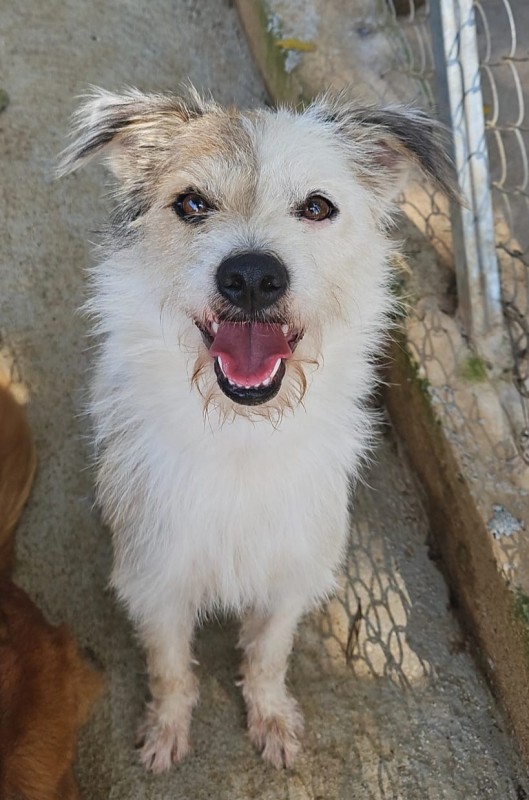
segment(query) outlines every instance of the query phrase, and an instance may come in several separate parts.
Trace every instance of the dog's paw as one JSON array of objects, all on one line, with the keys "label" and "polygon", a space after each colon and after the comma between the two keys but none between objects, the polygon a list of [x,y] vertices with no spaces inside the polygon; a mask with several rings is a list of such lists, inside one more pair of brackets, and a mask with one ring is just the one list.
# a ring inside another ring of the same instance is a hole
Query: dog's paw
[{"label": "dog's paw", "polygon": [[174,764],[185,758],[190,751],[189,724],[187,720],[181,724],[177,721],[169,723],[161,720],[155,708],[151,706],[147,709],[145,717],[138,729],[137,733],[136,746],[139,751],[140,760],[147,771],[157,774],[167,771]]},{"label": "dog's paw", "polygon": [[270,715],[268,716],[255,709],[250,710],[248,717],[248,730],[251,741],[264,759],[278,769],[287,768],[292,766],[300,750],[300,738],[303,732],[303,717],[295,702],[289,697],[289,708],[286,713]]}]

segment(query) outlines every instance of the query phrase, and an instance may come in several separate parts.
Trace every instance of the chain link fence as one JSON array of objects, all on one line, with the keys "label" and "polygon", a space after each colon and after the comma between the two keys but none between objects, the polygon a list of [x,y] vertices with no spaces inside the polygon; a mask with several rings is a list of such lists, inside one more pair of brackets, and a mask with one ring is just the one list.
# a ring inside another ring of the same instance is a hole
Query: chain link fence
[{"label": "chain link fence", "polygon": [[[456,316],[412,302],[410,346],[421,376],[452,421],[454,436],[467,435],[468,440],[485,439],[489,454],[521,472],[529,460],[529,121],[526,109],[529,97],[529,3],[525,0],[377,0],[375,24],[391,44],[392,59],[385,78],[393,95],[434,110],[448,126],[452,134],[455,164],[465,205],[449,209],[443,197],[422,186],[405,195],[403,209],[433,245],[441,262],[455,266]],[[474,395],[471,402],[455,389],[452,372],[477,383],[489,376],[499,380],[496,389],[509,431],[501,430],[498,414],[487,415]],[[466,448],[471,460],[478,448]]]},{"label": "chain link fence", "polygon": [[495,242],[501,277],[503,307],[513,355],[513,375],[525,413],[525,425],[521,432],[521,448],[529,461],[529,199],[529,119],[526,112],[526,106],[529,99],[529,4],[524,0],[490,0],[475,3],[475,13],[480,62],[480,71],[490,170],[490,185],[495,217]]}]

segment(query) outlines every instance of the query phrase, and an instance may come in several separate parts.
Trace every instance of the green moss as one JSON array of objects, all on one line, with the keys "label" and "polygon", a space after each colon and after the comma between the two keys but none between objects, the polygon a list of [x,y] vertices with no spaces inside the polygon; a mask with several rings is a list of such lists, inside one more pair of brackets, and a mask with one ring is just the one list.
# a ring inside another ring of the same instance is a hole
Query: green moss
[{"label": "green moss", "polygon": [[477,383],[483,382],[487,380],[487,373],[485,365],[481,358],[476,355],[470,355],[462,365],[460,371],[461,376],[470,382]]},{"label": "green moss", "polygon": [[529,658],[529,597],[520,588],[516,588],[514,596],[514,601],[515,615],[523,627],[527,657]]},{"label": "green moss", "polygon": [[415,382],[422,394],[426,396],[429,400],[429,391],[431,384],[427,377],[421,375],[421,370],[420,366],[412,354],[406,345],[403,349],[410,367],[413,373]]},{"label": "green moss", "polygon": [[524,623],[528,630],[529,635],[529,597],[518,587],[515,592],[515,596],[516,614],[519,619]]},{"label": "green moss", "polygon": [[425,417],[429,424],[438,428],[442,427],[442,422],[435,412],[432,403],[432,399],[430,391],[431,384],[427,377],[421,375],[421,368],[409,348],[404,330],[401,330],[399,334],[395,337],[395,341],[399,355],[395,354],[395,359],[406,362],[405,370],[411,378],[412,384],[417,390],[415,394],[422,406]]},{"label": "green moss", "polygon": [[[266,53],[266,62],[265,71],[267,82],[276,100],[287,101],[292,100],[292,90],[290,78],[286,70],[285,65],[288,52],[276,46],[276,42],[283,38],[281,21],[278,17],[273,18],[266,0],[259,0],[255,6],[264,40]],[[274,18],[274,29],[271,23]]]},{"label": "green moss", "polygon": [[467,572],[470,566],[470,554],[468,548],[465,543],[459,542],[457,546],[456,553],[456,557],[459,565],[464,572]]},{"label": "green moss", "polygon": [[285,38],[282,19],[271,9],[268,0],[254,0],[252,13],[256,26],[260,31],[260,41],[258,62],[269,93],[274,101],[304,107],[308,105],[313,101],[313,97],[308,95],[295,74],[296,70],[287,71],[286,65],[290,50],[279,45]]},{"label": "green moss", "polygon": [[0,88],[0,113],[4,111],[7,107],[9,105],[10,99],[8,94],[4,89]]},{"label": "green moss", "polygon": [[311,96],[301,91],[298,95],[298,102],[301,108],[305,108],[308,107],[313,101],[315,99]]},{"label": "green moss", "polygon": [[409,295],[406,276],[400,271],[396,270],[392,273],[389,285],[389,289],[392,295],[397,299],[398,303],[396,308],[393,313],[396,318],[405,318],[407,314],[406,308],[409,303]]}]

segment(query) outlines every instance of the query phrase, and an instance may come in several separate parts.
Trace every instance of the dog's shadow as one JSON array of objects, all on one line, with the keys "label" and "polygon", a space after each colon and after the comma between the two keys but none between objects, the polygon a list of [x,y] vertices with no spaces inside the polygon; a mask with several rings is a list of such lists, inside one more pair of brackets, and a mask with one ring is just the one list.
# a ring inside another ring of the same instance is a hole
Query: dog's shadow
[{"label": "dog's shadow", "polygon": [[[312,795],[338,799],[360,796],[369,800],[392,800],[399,797],[456,796],[465,782],[454,776],[453,764],[457,760],[467,780],[476,781],[476,759],[483,748],[502,746],[490,736],[490,719],[487,715],[487,691],[466,649],[466,643],[450,605],[448,589],[431,556],[426,515],[420,500],[420,493],[394,435],[389,430],[379,446],[376,465],[366,474],[367,487],[359,487],[355,494],[348,551],[338,594],[303,624],[292,664],[291,679],[306,715],[305,757],[310,763]],[[500,780],[493,767],[481,779],[485,788]],[[467,737],[472,744],[463,754],[456,741]],[[444,785],[448,793],[440,795],[432,787]],[[478,742],[475,732],[489,729]],[[484,790],[483,797],[492,797]]]},{"label": "dog's shadow", "polygon": [[237,647],[240,625],[238,620],[230,616],[209,619],[197,631],[195,642],[195,656],[197,663],[196,667],[201,686],[202,702],[212,698],[204,698],[204,693],[214,693],[212,687],[208,685],[208,681],[214,680],[217,692],[221,692],[232,707],[237,706],[239,710],[239,721],[243,725],[245,716],[244,705],[240,690],[237,685],[240,674],[241,652]]}]

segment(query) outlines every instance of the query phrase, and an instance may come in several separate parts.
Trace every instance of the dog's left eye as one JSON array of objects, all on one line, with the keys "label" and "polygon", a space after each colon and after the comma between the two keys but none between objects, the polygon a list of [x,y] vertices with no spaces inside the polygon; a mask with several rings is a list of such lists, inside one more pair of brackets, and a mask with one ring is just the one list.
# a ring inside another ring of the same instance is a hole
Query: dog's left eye
[{"label": "dog's left eye", "polygon": [[205,218],[212,208],[206,200],[200,194],[193,192],[188,192],[178,196],[173,205],[174,210],[179,217],[187,221],[199,221]]},{"label": "dog's left eye", "polygon": [[301,217],[308,220],[316,222],[322,221],[330,218],[336,215],[337,211],[336,207],[327,199],[321,195],[315,194],[309,196],[301,206],[297,210],[297,216]]}]

